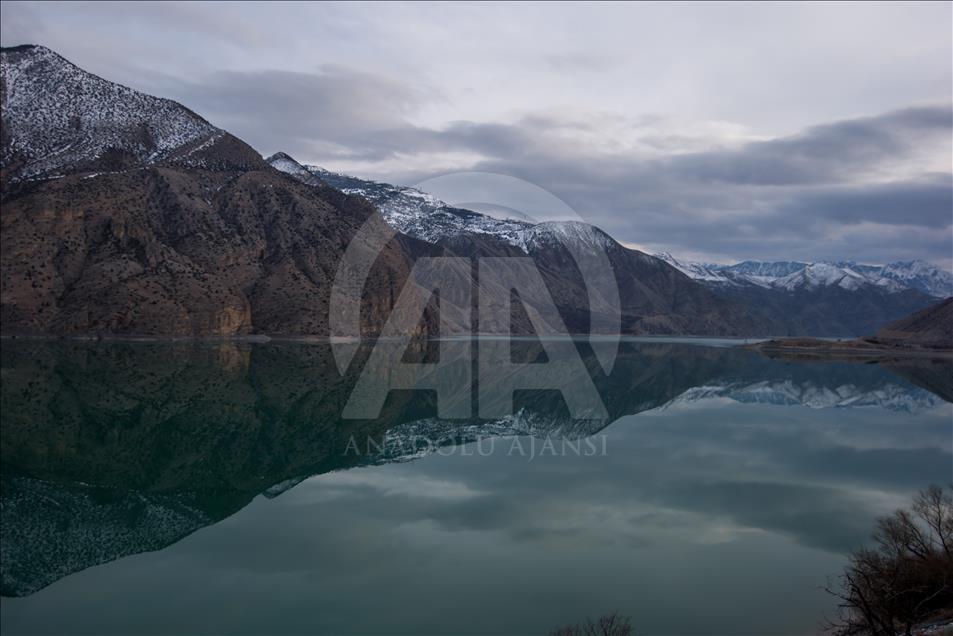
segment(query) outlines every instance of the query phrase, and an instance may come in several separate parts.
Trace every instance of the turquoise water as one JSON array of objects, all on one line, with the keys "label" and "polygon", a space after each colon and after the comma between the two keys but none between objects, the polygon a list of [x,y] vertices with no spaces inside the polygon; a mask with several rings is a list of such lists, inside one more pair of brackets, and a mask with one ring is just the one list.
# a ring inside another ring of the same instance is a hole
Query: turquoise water
[{"label": "turquoise water", "polygon": [[609,375],[580,347],[606,417],[573,421],[558,392],[518,392],[512,418],[438,420],[432,394],[392,392],[378,418],[342,419],[363,353],[342,377],[327,344],[2,342],[2,627],[3,633],[174,633],[535,634],[614,610],[627,614],[640,634],[782,634],[815,632],[835,604],[820,588],[843,567],[846,553],[866,541],[875,518],[905,503],[920,487],[951,480],[953,405],[943,399],[952,376],[949,363],[877,364],[783,362],[713,342],[624,341]]}]

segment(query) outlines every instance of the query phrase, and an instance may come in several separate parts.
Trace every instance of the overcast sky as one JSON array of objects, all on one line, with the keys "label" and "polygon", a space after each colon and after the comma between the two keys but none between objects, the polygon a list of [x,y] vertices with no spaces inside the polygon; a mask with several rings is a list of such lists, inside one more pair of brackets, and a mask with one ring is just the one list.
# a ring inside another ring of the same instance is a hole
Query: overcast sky
[{"label": "overcast sky", "polygon": [[631,246],[705,260],[850,258],[866,262],[926,258],[950,268],[953,257],[953,16],[950,3],[794,4],[260,4],[38,3],[2,2],[2,44],[42,43],[97,75],[158,95],[174,98],[268,154],[282,149],[301,161],[356,175],[409,185],[456,170],[489,171],[525,179],[555,194],[582,216]]}]

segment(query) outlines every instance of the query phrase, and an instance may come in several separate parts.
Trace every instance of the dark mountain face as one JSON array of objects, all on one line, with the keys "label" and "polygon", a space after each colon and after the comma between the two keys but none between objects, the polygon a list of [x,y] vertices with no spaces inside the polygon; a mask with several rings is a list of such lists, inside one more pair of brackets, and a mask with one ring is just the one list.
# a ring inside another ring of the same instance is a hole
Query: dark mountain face
[{"label": "dark mountain face", "polygon": [[[2,51],[3,109],[3,197],[0,313],[5,334],[133,334],[156,335],[327,334],[330,290],[342,253],[357,230],[376,212],[366,201],[327,187],[309,187],[269,167],[253,149],[176,103],[151,97],[87,74],[43,47],[19,47]],[[388,315],[417,253],[440,250],[400,235],[384,247],[361,294],[363,331],[376,332]]]},{"label": "dark mountain face", "polygon": [[[340,258],[354,233],[375,210],[364,201],[332,190],[310,188],[268,168],[243,172],[215,172],[165,167],[150,168],[93,177],[73,176],[32,185],[4,199],[2,245],[2,321],[6,333],[201,335],[280,334],[327,334],[330,291]],[[364,327],[374,332],[386,318],[411,266],[406,246],[394,240],[379,257],[364,292]]]},{"label": "dark mountain face", "polygon": [[879,330],[875,336],[869,340],[878,343],[909,347],[923,347],[953,350],[953,296],[920,311],[896,321],[892,322]]},{"label": "dark mountain face", "polygon": [[915,289],[892,292],[872,286],[865,286],[851,290],[833,286],[787,290],[761,287],[755,285],[737,286],[713,285],[710,290],[720,297],[734,301],[748,308],[749,314],[772,325],[771,336],[857,337],[876,332],[884,324],[929,305],[935,300]]},{"label": "dark mountain face", "polygon": [[612,283],[618,287],[621,305],[623,333],[636,335],[657,334],[742,335],[770,332],[769,322],[750,319],[742,305],[720,298],[714,293],[658,259],[638,251],[625,248],[599,229],[585,224],[545,223],[534,227],[525,240],[525,249],[538,266],[559,307],[566,309],[570,329],[584,331],[588,329],[586,287],[567,245],[572,242],[583,246],[580,251],[604,249],[611,269]]}]

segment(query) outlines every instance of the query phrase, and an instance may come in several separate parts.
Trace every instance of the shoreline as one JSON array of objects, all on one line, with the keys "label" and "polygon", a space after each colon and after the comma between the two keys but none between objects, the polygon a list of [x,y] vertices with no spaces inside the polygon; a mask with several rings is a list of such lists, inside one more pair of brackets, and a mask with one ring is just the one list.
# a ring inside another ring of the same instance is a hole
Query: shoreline
[{"label": "shoreline", "polygon": [[[916,348],[875,344],[865,340],[803,337],[676,335],[625,335],[587,334],[575,334],[543,336],[550,340],[578,340],[589,341],[648,342],[734,347],[760,353],[765,356],[807,360],[838,359],[858,359],[868,361],[893,358],[932,358],[953,359],[953,349]],[[280,335],[258,334],[222,336],[204,336],[109,334],[96,335],[0,334],[0,341],[62,341],[92,343],[167,343],[171,344],[198,343],[210,344],[221,343],[256,344],[277,343],[324,344],[362,344],[380,341],[398,341],[402,338],[380,338],[375,336],[352,338],[312,335]],[[426,341],[498,339],[505,338],[517,341],[535,340],[540,337],[534,335],[452,334],[447,336],[425,337]]]},{"label": "shoreline", "polygon": [[953,358],[953,349],[921,347],[893,346],[859,339],[840,341],[834,341],[806,338],[792,338],[788,340],[774,339],[743,346],[744,348],[758,352],[770,357],[780,357],[796,359],[859,359],[867,361],[895,358],[929,358],[946,359]]}]

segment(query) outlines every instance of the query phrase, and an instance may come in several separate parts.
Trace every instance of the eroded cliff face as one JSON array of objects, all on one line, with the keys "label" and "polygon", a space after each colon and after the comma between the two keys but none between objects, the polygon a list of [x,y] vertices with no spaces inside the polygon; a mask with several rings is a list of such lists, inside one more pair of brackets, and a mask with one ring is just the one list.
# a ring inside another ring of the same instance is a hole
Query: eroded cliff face
[{"label": "eroded cliff face", "polygon": [[[338,264],[350,239],[374,210],[366,201],[331,190],[308,187],[268,167],[246,171],[214,171],[173,166],[155,166],[97,175],[81,174],[13,187],[4,195],[2,220],[2,309],[3,331],[9,334],[228,336],[252,334],[327,335],[330,295]],[[362,330],[375,333],[384,322],[410,269],[411,256],[399,237],[385,246],[364,288]]]}]

